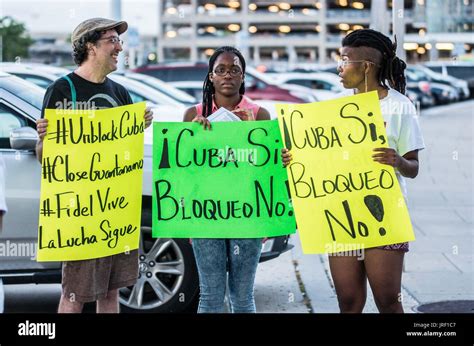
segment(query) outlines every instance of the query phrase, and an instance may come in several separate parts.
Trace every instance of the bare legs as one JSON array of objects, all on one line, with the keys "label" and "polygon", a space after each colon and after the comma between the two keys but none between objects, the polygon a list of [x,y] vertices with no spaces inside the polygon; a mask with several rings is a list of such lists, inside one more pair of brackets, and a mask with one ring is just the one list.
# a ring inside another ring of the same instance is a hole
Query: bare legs
[{"label": "bare legs", "polygon": [[365,249],[365,256],[364,260],[360,260],[355,256],[329,256],[329,262],[331,273],[335,286],[341,313],[361,313],[365,305],[367,288],[367,278],[371,287],[378,310],[382,313],[403,313],[400,294],[401,290],[401,281],[404,252],[400,251],[392,251],[373,248],[371,249]]},{"label": "bare legs", "polygon": [[60,301],[58,309],[58,313],[81,313],[83,308],[83,303],[79,302],[78,302],[63,295],[61,295]]},{"label": "bare legs", "polygon": [[106,297],[102,299],[97,300],[97,313],[119,313],[119,309],[118,290],[116,289],[108,292]]},{"label": "bare legs", "polygon": [[[97,300],[97,313],[119,313],[118,290],[112,290],[108,292],[106,297]],[[81,313],[83,308],[83,303],[68,298],[63,295],[61,295],[60,303],[59,304],[58,313]]]}]

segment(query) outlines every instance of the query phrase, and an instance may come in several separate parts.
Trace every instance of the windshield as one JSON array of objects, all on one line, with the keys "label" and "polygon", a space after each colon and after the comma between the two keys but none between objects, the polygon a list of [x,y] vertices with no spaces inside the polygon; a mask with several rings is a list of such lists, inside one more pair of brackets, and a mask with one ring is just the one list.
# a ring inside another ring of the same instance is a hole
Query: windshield
[{"label": "windshield", "polygon": [[428,76],[434,79],[443,79],[443,76],[440,74],[426,67],[422,66],[417,66],[417,69],[422,72],[426,74]]},{"label": "windshield", "polygon": [[428,76],[422,71],[417,69],[407,68],[406,70],[406,74],[410,76],[411,78],[412,79],[416,81],[425,81],[429,80]]},{"label": "windshield", "polygon": [[39,110],[41,110],[45,93],[45,89],[41,88],[34,84],[26,81],[18,77],[14,76],[0,76],[0,87],[15,95],[26,102],[30,104]]},{"label": "windshield", "polygon": [[456,78],[465,79],[474,77],[474,65],[472,66],[448,66],[446,67],[449,75],[456,77]]}]

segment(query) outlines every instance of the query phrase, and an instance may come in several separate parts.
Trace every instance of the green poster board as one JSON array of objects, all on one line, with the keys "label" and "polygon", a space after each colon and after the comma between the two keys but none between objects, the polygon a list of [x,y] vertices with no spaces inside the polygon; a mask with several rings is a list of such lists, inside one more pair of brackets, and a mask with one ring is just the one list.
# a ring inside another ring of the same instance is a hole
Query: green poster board
[{"label": "green poster board", "polygon": [[287,183],[287,173],[281,162],[280,152],[282,147],[282,142],[277,120],[252,122],[217,122],[212,124],[212,130],[204,130],[199,123],[154,123],[153,136],[153,236],[175,238],[253,238],[279,236],[294,233],[296,226]]}]

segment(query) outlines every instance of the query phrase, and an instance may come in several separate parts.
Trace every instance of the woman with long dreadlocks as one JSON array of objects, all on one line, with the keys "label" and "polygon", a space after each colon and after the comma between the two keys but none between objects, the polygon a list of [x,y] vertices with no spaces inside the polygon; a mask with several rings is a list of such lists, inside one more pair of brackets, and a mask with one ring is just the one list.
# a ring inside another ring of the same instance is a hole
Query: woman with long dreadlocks
[{"label": "woman with long dreadlocks", "polygon": [[[200,283],[200,297],[198,313],[206,313],[223,312],[227,277],[227,266],[229,271],[229,289],[232,312],[241,313],[251,313],[256,311],[254,297],[254,283],[256,271],[260,256],[262,239],[193,239],[192,244],[197,265]],[[203,85],[203,99],[202,103],[187,109],[184,115],[184,121],[200,122],[205,128],[210,129],[211,125],[207,117],[222,107],[232,112],[244,121],[261,120],[270,120],[269,112],[244,96],[245,90],[244,80],[245,72],[245,60],[239,51],[232,47],[224,46],[216,50],[209,60],[209,69]]]},{"label": "woman with long dreadlocks", "polygon": [[[394,167],[403,194],[406,199],[406,186],[404,177],[413,178],[417,177],[419,166],[418,151],[424,148],[424,143],[416,115],[416,109],[409,99],[404,95],[406,83],[404,73],[406,64],[396,56],[396,44],[380,32],[369,29],[352,31],[342,40],[341,59],[338,63],[338,70],[342,85],[348,90],[337,96],[347,96],[372,91],[377,91],[387,132],[389,148],[376,148],[372,154],[373,161]],[[408,243],[400,243],[365,250],[363,260],[355,256],[329,256],[329,262],[341,312],[362,312],[366,301],[368,279],[378,310],[384,313],[403,313],[401,301],[401,280],[404,255],[408,250]],[[283,164],[288,165],[291,160],[291,155],[285,148],[282,153]]]}]

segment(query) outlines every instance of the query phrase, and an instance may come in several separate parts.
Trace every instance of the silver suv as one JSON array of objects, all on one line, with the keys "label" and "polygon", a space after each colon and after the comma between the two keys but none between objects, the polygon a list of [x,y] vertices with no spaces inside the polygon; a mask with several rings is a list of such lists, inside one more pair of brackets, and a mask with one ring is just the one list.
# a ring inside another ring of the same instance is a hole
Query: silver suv
[{"label": "silver suv", "polygon": [[[61,279],[61,264],[57,262],[39,262],[35,261],[39,210],[41,168],[34,151],[37,138],[34,121],[39,118],[45,90],[19,78],[0,71],[0,153],[3,157],[6,165],[6,194],[9,211],[5,217],[3,234],[0,235],[0,274],[5,284],[32,283],[59,283]],[[120,302],[124,311],[177,312],[192,311],[196,308],[199,291],[197,271],[191,246],[188,239],[151,238],[151,214],[152,148],[150,144],[145,144],[145,154],[140,251],[140,276],[136,285],[122,289],[120,293]],[[263,246],[261,261],[272,259],[291,248],[287,236],[270,238]]]}]

